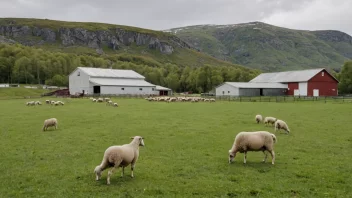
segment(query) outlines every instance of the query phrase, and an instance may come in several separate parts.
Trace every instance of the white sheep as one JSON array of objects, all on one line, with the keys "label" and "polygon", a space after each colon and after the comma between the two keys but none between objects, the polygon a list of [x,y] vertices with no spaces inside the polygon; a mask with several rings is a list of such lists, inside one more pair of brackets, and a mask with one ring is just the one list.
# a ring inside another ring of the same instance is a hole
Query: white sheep
[{"label": "white sheep", "polygon": [[94,102],[98,102],[96,101],[98,100],[93,98],[92,101]]},{"label": "white sheep", "polygon": [[52,102],[50,100],[46,100],[46,104],[50,104]]},{"label": "white sheep", "polygon": [[100,165],[96,166],[95,170],[94,168],[94,172],[96,175],[96,180],[100,179],[103,171],[108,168],[113,167],[108,171],[107,180],[107,184],[110,184],[110,178],[116,168],[121,167],[122,167],[122,171],[121,178],[124,174],[124,168],[131,164],[131,175],[132,179],[134,177],[133,172],[137,161],[139,156],[139,146],[145,146],[144,142],[144,138],[140,136],[134,136],[136,137],[131,137],[132,141],[128,144],[112,146],[108,147],[104,153],[103,159]]},{"label": "white sheep", "polygon": [[105,100],[102,98],[98,98],[96,102],[103,102]]},{"label": "white sheep", "polygon": [[31,102],[27,102],[26,105],[27,106],[31,106],[35,105],[35,102],[33,101],[29,101]]},{"label": "white sheep", "polygon": [[282,129],[286,131],[287,133],[291,133],[290,132],[288,125],[282,120],[277,120],[275,123],[275,132],[278,130]]},{"label": "white sheep", "polygon": [[110,100],[106,102],[106,105],[110,106],[111,105],[114,103]]},{"label": "white sheep", "polygon": [[41,105],[43,104],[39,101],[35,101],[35,105]]},{"label": "white sheep", "polygon": [[265,117],[264,122],[265,125],[271,124],[274,125],[275,121],[276,123],[277,118],[271,117]]},{"label": "white sheep", "polygon": [[259,115],[259,114],[255,116],[255,119],[257,123],[259,123],[263,121],[263,119],[262,115]]},{"label": "white sheep", "polygon": [[228,151],[229,153],[229,164],[233,161],[235,157],[237,152],[244,153],[244,163],[246,163],[247,153],[249,151],[261,151],[263,152],[265,156],[263,160],[263,162],[265,162],[267,158],[267,153],[264,152],[267,151],[271,153],[272,159],[272,164],[274,164],[275,158],[274,145],[277,141],[277,139],[275,135],[266,131],[256,131],[254,132],[241,132],[236,135],[232,148]]},{"label": "white sheep", "polygon": [[113,103],[113,106],[118,107],[118,104],[117,103]]},{"label": "white sheep", "polygon": [[44,125],[42,129],[43,131],[47,130],[48,127],[55,127],[56,130],[58,127],[58,122],[56,118],[51,118],[49,119],[48,119],[44,121]]}]

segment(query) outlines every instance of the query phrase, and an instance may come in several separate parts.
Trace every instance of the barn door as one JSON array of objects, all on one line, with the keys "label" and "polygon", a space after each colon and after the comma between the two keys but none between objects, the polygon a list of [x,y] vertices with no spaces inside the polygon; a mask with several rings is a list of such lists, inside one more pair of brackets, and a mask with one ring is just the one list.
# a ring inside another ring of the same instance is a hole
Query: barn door
[{"label": "barn door", "polygon": [[299,96],[300,94],[299,89],[295,89],[294,92],[294,96]]},{"label": "barn door", "polygon": [[319,95],[319,89],[313,89],[313,95],[314,97],[318,97]]}]

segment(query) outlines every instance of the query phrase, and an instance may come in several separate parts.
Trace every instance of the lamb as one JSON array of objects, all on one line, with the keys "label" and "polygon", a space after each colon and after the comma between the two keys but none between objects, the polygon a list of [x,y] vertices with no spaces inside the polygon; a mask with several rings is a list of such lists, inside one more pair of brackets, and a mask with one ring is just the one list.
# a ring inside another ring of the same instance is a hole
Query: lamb
[{"label": "lamb", "polygon": [[290,131],[287,124],[282,120],[277,120],[275,123],[275,132],[278,130],[283,129],[288,133],[286,134],[290,133]]},{"label": "lamb", "polygon": [[98,181],[101,177],[104,170],[110,167],[112,167],[109,172],[108,170],[107,181],[108,186],[110,183],[110,178],[116,168],[121,167],[122,167],[122,172],[121,177],[123,177],[124,173],[124,168],[131,164],[131,175],[132,179],[134,176],[133,172],[137,161],[139,156],[139,146],[145,146],[144,142],[144,138],[140,136],[134,136],[136,137],[131,137],[132,141],[128,144],[121,145],[117,145],[108,147],[104,153],[103,159],[100,165],[96,166],[95,170],[94,168],[94,172],[96,175],[96,180]]},{"label": "lamb", "polygon": [[264,122],[265,125],[270,124],[274,125],[275,121],[276,123],[277,118],[271,117],[265,117]]},{"label": "lamb", "polygon": [[264,164],[266,161],[267,157],[267,153],[264,152],[266,151],[270,152],[270,153],[272,157],[272,164],[274,165],[275,158],[275,154],[273,146],[277,141],[277,139],[275,135],[266,131],[255,131],[253,132],[241,132],[236,135],[232,148],[228,151],[229,153],[229,164],[233,161],[235,157],[237,152],[244,153],[244,164],[246,164],[247,152],[250,151],[261,151],[263,152],[265,156],[263,160]]},{"label": "lamb", "polygon": [[257,123],[259,123],[263,121],[263,119],[262,115],[259,115],[259,114],[255,116],[255,119]]},{"label": "lamb", "polygon": [[56,118],[51,118],[49,119],[48,119],[44,121],[44,125],[42,129],[43,131],[47,130],[48,127],[55,127],[55,129],[59,128],[56,126],[58,126],[58,122]]}]

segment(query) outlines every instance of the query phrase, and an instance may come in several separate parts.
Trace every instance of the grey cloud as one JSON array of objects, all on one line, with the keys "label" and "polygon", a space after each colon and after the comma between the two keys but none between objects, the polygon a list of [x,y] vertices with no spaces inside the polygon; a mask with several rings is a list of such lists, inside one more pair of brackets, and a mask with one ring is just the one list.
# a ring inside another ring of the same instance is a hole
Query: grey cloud
[{"label": "grey cloud", "polygon": [[242,23],[254,21],[261,21],[276,25],[290,28],[314,30],[315,29],[331,29],[340,30],[352,34],[352,27],[347,19],[352,18],[352,13],[347,10],[352,8],[352,1],[348,0],[117,0],[20,0],[0,0],[0,17],[20,17],[43,18],[72,21],[85,21],[109,23],[141,27],[150,29],[161,30],[189,25],[208,24],[229,24]]}]

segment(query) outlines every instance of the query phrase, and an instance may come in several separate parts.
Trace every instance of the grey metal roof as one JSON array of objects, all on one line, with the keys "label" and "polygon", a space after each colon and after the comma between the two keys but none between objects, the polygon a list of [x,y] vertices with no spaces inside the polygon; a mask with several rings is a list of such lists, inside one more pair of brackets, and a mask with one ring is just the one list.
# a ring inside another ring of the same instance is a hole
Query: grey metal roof
[{"label": "grey metal roof", "polygon": [[226,82],[223,84],[227,84],[234,87],[241,88],[280,88],[284,89],[288,88],[288,86],[287,84],[277,83],[259,83],[241,82]]},{"label": "grey metal roof", "polygon": [[156,86],[142,79],[125,79],[107,78],[90,78],[90,82],[97,85],[108,86],[125,86],[144,87],[154,87]]},{"label": "grey metal roof", "polygon": [[303,70],[295,71],[278,72],[272,73],[263,73],[259,75],[250,81],[249,82],[297,82],[304,82],[308,81],[317,74],[321,71],[325,69],[323,68],[320,68],[316,69]]},{"label": "grey metal roof", "polygon": [[156,86],[156,90],[163,90],[170,91],[171,89],[157,85]]},{"label": "grey metal roof", "polygon": [[136,72],[132,70],[113,69],[103,68],[82,67],[77,67],[80,69],[88,75],[92,77],[104,77],[123,78],[135,78],[144,79],[145,77]]}]

